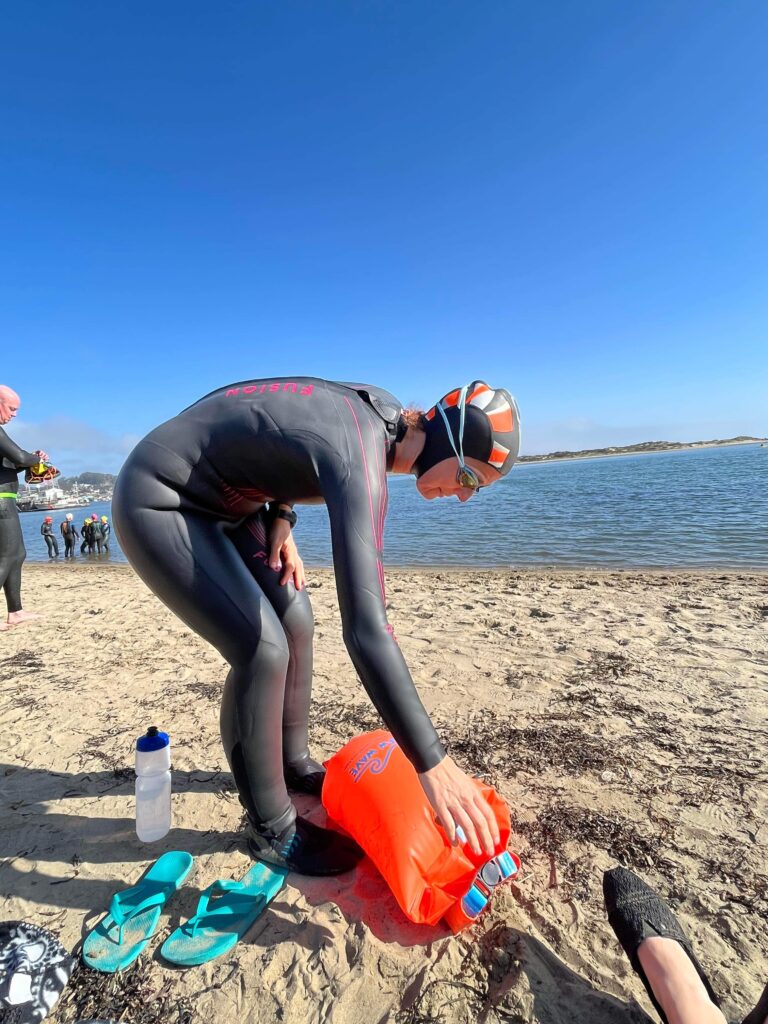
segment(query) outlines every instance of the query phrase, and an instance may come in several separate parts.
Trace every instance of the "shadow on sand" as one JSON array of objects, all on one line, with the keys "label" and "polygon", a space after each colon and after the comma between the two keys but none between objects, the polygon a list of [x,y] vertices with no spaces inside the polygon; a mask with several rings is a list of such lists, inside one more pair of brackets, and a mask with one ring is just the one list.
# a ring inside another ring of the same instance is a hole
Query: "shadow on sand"
[{"label": "shadow on sand", "polygon": [[[94,799],[105,794],[131,797],[134,783],[129,771],[93,771],[71,774],[0,764],[5,817],[0,835],[0,893],[41,904],[52,923],[71,910],[83,912],[82,935],[92,927],[116,891],[136,882],[147,865],[168,849],[183,849],[195,856],[245,850],[242,832],[174,828],[162,841],[149,845],[137,842],[132,815],[101,818],[65,813],[67,799]],[[534,1020],[554,1024],[585,1020],[593,1024],[638,1024],[650,1020],[636,1006],[605,993],[577,974],[536,937],[498,922],[493,925],[492,946],[509,951],[504,971],[489,963],[469,984],[463,981],[427,981],[421,971],[405,991],[398,1019],[407,1024],[429,1018],[439,1005],[459,999],[469,1000],[476,1011],[478,1024],[504,1019],[510,1021]],[[243,941],[248,945],[267,949],[287,940],[310,955],[326,944],[338,942],[338,933],[322,924],[322,916],[337,915],[353,933],[367,929],[379,942],[426,948],[448,936],[447,928],[415,926],[405,918],[372,862],[366,858],[351,874],[332,879],[291,875],[290,887],[299,891],[310,908],[326,907],[318,922],[296,905],[289,890],[279,895]],[[229,772],[173,772],[173,792],[231,794],[234,821],[240,812]],[[197,880],[193,874],[169,907],[171,930],[194,912],[201,891],[212,879]],[[296,797],[299,811],[323,825],[325,813],[311,797]],[[525,1009],[509,1001],[524,974],[527,978]],[[40,867],[47,860],[72,866],[59,878]],[[114,869],[96,879],[88,870],[89,866],[110,864]],[[481,950],[477,964],[483,967]]]}]

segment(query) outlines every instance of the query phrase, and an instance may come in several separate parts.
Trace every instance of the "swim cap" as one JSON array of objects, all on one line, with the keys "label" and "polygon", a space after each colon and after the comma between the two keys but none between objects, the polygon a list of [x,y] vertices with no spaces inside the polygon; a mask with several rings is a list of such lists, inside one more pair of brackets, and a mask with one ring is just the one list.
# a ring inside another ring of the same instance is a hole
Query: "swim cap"
[{"label": "swim cap", "polygon": [[101,522],[106,522],[108,521],[108,517],[105,515],[101,516]]},{"label": "swim cap", "polygon": [[65,517],[67,519],[66,520],[70,521],[73,520],[73,514],[71,513],[67,513]]},{"label": "swim cap", "polygon": [[44,521],[47,522],[52,522],[53,520],[51,516],[46,516]]},{"label": "swim cap", "polygon": [[[462,387],[451,391],[425,414],[425,446],[415,465],[418,477],[439,462],[456,456],[454,445],[467,457],[486,463],[495,469],[503,476],[510,471],[518,456],[520,440],[520,420],[517,405],[511,394],[504,389],[494,389],[477,379],[467,386],[464,407],[464,433],[459,447],[461,411],[459,405]],[[443,409],[453,437],[449,437],[443,417],[438,414],[438,405]]]},{"label": "swim cap", "polygon": [[98,520],[98,516],[95,513],[91,515],[91,520],[96,521]]}]

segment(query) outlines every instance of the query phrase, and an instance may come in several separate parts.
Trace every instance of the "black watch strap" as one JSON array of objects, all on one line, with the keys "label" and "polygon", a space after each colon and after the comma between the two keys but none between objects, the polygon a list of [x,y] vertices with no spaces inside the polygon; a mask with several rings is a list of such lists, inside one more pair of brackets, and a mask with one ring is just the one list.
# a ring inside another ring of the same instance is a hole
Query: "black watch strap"
[{"label": "black watch strap", "polygon": [[298,519],[297,515],[293,510],[279,509],[277,512],[276,517],[284,520],[288,522],[292,528],[296,525]]}]

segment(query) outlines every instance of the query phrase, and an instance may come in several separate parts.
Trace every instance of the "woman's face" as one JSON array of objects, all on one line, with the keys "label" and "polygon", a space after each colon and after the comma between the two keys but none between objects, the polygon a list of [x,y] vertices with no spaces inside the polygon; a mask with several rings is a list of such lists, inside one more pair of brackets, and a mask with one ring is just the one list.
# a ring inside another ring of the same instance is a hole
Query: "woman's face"
[{"label": "woman's face", "polygon": [[[427,500],[454,496],[463,502],[469,500],[475,493],[473,489],[461,486],[457,479],[459,464],[457,457],[452,457],[437,463],[417,479],[416,483],[419,493]],[[499,472],[487,464],[471,458],[466,458],[465,463],[476,472],[482,487],[488,486],[500,478]]]}]

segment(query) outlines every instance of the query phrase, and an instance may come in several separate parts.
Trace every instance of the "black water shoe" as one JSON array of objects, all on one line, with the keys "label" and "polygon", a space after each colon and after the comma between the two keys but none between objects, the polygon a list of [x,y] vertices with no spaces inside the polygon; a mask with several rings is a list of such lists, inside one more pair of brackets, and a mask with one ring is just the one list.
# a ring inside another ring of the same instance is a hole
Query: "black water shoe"
[{"label": "black water shoe", "polygon": [[287,763],[284,768],[284,776],[287,788],[292,791],[299,792],[320,797],[326,773],[324,767],[308,756],[299,761],[291,764]]},{"label": "black water shoe", "polygon": [[710,999],[719,1008],[720,1003],[692,949],[691,945],[675,916],[663,900],[640,878],[632,872],[621,867],[604,872],[603,883],[604,900],[609,922],[629,959],[633,968],[641,979],[656,1010],[663,1021],[668,1024],[668,1020],[655,996],[638,957],[638,948],[646,938],[656,936],[675,940],[681,945],[691,961],[703,983]]},{"label": "black water shoe", "polygon": [[319,827],[301,816],[297,816],[295,821],[280,833],[252,831],[248,840],[249,850],[255,859],[302,874],[314,876],[337,875],[352,870],[365,854],[353,840],[337,832]]},{"label": "black water shoe", "polygon": [[748,1016],[744,1018],[742,1024],[763,1024],[768,1018],[768,986],[767,984],[757,1004]]}]

